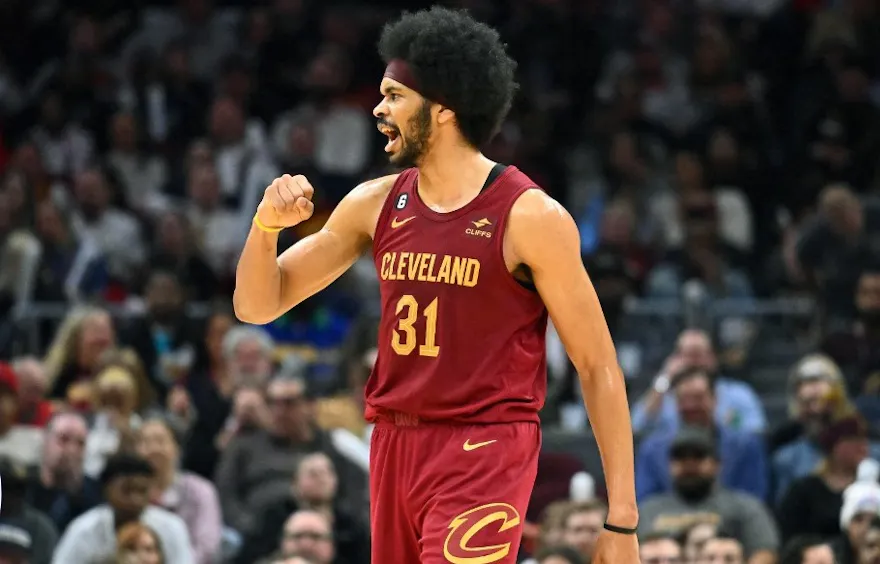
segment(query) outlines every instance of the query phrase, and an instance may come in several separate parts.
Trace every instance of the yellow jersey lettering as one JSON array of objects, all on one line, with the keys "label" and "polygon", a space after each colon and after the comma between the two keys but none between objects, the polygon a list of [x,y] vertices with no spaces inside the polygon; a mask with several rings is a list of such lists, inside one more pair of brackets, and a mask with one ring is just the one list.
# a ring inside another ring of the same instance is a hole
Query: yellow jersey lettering
[{"label": "yellow jersey lettering", "polygon": [[432,283],[437,282],[437,277],[433,274],[434,270],[434,267],[437,256],[434,254],[430,254],[428,263],[427,272],[425,280]]},{"label": "yellow jersey lettering", "polygon": [[418,273],[416,277],[418,281],[424,282],[428,281],[428,275],[430,270],[431,264],[431,257],[434,255],[428,254],[421,254],[420,257],[421,259],[419,265]]},{"label": "yellow jersey lettering", "polygon": [[465,269],[465,273],[463,281],[463,285],[466,287],[472,287],[476,286],[478,279],[480,267],[480,263],[475,259],[467,259]]},{"label": "yellow jersey lettering", "polygon": [[381,260],[380,274],[381,280],[389,280],[391,275],[391,268],[393,264],[393,253],[384,253]]},{"label": "yellow jersey lettering", "polygon": [[450,284],[450,271],[451,267],[452,259],[449,255],[444,255],[436,278],[437,282],[441,283]]},{"label": "yellow jersey lettering", "polygon": [[475,287],[478,283],[481,266],[479,259],[445,255],[437,255],[432,253],[386,252],[381,257],[379,267],[379,275],[382,280],[389,281],[413,281],[454,285],[466,287]]},{"label": "yellow jersey lettering", "polygon": [[410,280],[417,280],[417,276],[420,268],[420,266],[423,261],[424,255],[421,253],[415,253],[411,255],[412,259],[409,262],[407,272],[407,278]]},{"label": "yellow jersey lettering", "polygon": [[397,267],[395,270],[395,280],[406,280],[405,273],[405,269],[407,261],[411,253],[405,252],[400,252],[397,258]]}]

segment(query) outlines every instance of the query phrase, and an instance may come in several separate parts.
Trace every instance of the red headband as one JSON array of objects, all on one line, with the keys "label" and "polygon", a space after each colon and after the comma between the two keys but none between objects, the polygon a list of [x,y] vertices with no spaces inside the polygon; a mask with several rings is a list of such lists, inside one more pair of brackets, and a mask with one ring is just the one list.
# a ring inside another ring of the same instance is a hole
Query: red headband
[{"label": "red headband", "polygon": [[413,73],[409,64],[405,61],[401,59],[393,59],[388,64],[385,71],[384,76],[396,81],[411,89],[421,93],[419,85]]},{"label": "red headband", "polygon": [[389,78],[419,93],[426,98],[432,101],[446,105],[441,96],[435,93],[430,93],[425,91],[417,79],[409,63],[401,59],[392,59],[388,64],[383,76]]}]

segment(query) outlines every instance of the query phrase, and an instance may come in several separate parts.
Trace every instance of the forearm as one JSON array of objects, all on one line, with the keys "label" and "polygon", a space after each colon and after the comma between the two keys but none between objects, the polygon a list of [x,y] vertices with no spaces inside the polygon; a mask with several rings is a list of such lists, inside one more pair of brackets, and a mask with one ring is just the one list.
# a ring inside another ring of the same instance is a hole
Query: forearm
[{"label": "forearm", "polygon": [[635,527],[638,522],[638,513],[635,492],[633,437],[628,404],[624,382],[616,361],[601,366],[579,369],[582,390],[591,424],[601,455],[605,477],[609,503],[608,523],[622,527]]},{"label": "forearm", "polygon": [[242,321],[254,324],[265,324],[271,322],[281,314],[282,275],[277,262],[277,253],[278,233],[265,232],[252,225],[242,253],[239,259],[236,272],[236,282],[233,300],[236,316]]}]

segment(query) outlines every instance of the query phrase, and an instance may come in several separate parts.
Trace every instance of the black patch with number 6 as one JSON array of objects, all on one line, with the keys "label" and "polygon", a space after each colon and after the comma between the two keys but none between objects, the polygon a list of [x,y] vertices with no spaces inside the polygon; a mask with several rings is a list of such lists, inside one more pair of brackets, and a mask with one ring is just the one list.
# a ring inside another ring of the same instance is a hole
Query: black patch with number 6
[{"label": "black patch with number 6", "polygon": [[403,210],[406,206],[408,202],[408,194],[401,194],[398,198],[395,207],[399,210]]}]

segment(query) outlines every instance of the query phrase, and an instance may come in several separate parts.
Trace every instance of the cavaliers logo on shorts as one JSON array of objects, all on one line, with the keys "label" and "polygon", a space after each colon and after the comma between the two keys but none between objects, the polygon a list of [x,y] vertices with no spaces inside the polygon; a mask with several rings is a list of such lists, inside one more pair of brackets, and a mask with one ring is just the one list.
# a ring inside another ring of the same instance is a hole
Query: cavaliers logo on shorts
[{"label": "cavaliers logo on shorts", "polygon": [[[501,561],[510,554],[513,536],[521,534],[515,528],[521,524],[521,517],[514,507],[505,503],[490,503],[469,510],[455,517],[449,525],[450,531],[444,543],[444,557],[453,564],[489,564]],[[506,538],[510,539],[503,543]]]}]

